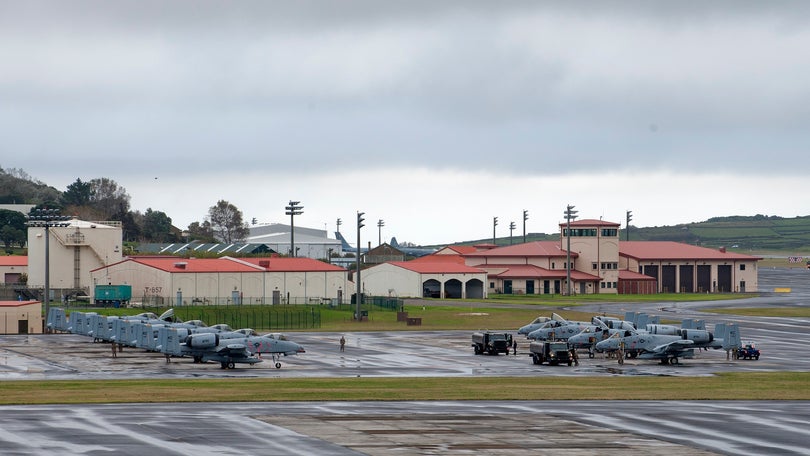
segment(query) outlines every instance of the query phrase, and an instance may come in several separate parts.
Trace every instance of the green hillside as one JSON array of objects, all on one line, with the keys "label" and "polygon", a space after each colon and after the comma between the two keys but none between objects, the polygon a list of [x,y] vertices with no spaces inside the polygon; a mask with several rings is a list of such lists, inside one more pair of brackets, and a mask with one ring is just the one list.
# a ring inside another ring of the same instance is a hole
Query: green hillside
[{"label": "green hillside", "polygon": [[[702,222],[656,227],[636,227],[631,225],[629,239],[645,241],[672,241],[712,248],[725,247],[732,251],[764,253],[798,254],[810,252],[810,216],[787,218],[772,216],[757,215],[747,216],[716,217]],[[551,240],[559,240],[559,234],[529,233],[526,241]],[[480,243],[492,243],[492,238],[464,242],[456,245],[472,245]],[[507,237],[496,239],[496,245],[509,245],[511,240]],[[513,237],[512,243],[522,243],[522,235]],[[623,228],[620,233],[622,241],[626,239],[627,234]]]}]

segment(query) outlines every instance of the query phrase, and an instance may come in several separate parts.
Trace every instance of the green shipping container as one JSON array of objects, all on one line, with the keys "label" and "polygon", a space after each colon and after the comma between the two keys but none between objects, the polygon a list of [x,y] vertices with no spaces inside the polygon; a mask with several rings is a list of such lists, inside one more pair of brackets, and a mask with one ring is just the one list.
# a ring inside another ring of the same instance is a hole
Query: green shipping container
[{"label": "green shipping container", "polygon": [[127,303],[130,301],[132,294],[132,289],[131,285],[96,285],[95,288],[94,300],[96,304],[100,304],[105,305],[112,304],[116,306]]}]

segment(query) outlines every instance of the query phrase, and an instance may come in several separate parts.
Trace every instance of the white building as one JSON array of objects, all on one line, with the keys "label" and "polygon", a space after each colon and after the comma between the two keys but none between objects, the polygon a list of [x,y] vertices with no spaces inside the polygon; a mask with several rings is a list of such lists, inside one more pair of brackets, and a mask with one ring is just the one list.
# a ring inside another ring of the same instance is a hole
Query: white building
[{"label": "white building", "polygon": [[[122,261],[122,232],[121,223],[116,221],[98,222],[90,222],[73,219],[66,222],[68,226],[47,228],[50,271],[49,278],[50,290],[89,289],[92,284],[90,271],[106,265]],[[28,230],[28,287],[33,288],[44,288],[45,277],[46,228],[31,226]]]},{"label": "white building", "polygon": [[224,304],[301,304],[330,302],[334,299],[342,300],[345,290],[352,290],[353,284],[348,279],[348,270],[310,258],[233,258],[229,257],[213,258],[188,258],[157,256],[153,257],[134,257],[91,271],[91,277],[94,284],[130,285],[132,289],[132,302],[138,302],[161,305]]},{"label": "white building", "polygon": [[294,234],[290,225],[274,223],[250,226],[250,233],[245,242],[252,244],[263,244],[269,247],[273,251],[283,255],[291,255],[291,249],[293,240],[297,253],[293,256],[320,259],[330,258],[330,254],[342,254],[341,241],[329,238],[327,230],[323,230],[294,226]]}]

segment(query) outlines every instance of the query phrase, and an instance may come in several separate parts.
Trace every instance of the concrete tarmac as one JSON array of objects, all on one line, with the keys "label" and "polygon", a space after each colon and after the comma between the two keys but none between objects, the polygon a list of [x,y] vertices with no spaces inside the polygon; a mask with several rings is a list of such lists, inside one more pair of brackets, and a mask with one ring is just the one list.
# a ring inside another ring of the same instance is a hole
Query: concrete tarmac
[{"label": "concrete tarmac", "polygon": [[[180,455],[238,454],[374,455],[427,454],[554,454],[577,455],[619,451],[624,454],[765,454],[810,455],[810,402],[753,401],[542,401],[496,402],[459,401],[453,402],[351,402],[196,404],[122,404],[82,406],[0,406],[0,454],[157,454]],[[740,324],[743,340],[754,340],[764,353],[759,361],[727,360],[724,351],[703,351],[678,365],[661,365],[653,361],[627,360],[622,367],[612,358],[580,356],[580,367],[533,365],[526,353],[527,342],[522,339],[518,356],[475,356],[470,345],[470,331],[363,332],[347,333],[346,352],[339,353],[338,333],[290,333],[292,339],[304,345],[308,353],[282,359],[283,369],[275,369],[270,362],[226,371],[211,363],[202,365],[179,359],[167,364],[162,355],[129,348],[112,359],[109,345],[76,335],[0,336],[0,387],[3,380],[119,378],[281,377],[432,376],[595,376],[652,375],[692,376],[734,371],[810,371],[810,357],[805,356],[810,338],[810,319],[738,317],[699,312],[704,306],[806,305],[810,286],[789,294],[763,293],[763,297],[745,301],[636,305],[632,309],[674,318],[705,318],[710,328],[716,323],[730,320]],[[593,312],[616,312],[615,303],[610,308],[592,305]]]}]

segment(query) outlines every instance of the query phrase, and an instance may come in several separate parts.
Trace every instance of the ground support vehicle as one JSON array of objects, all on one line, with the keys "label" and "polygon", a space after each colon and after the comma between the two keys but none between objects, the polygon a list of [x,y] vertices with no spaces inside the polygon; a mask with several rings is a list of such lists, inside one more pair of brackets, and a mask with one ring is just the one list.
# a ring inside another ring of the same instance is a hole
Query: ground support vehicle
[{"label": "ground support vehicle", "polygon": [[747,344],[737,350],[737,359],[747,359],[758,360],[760,356],[760,350],[756,348],[753,344]]},{"label": "ground support vehicle", "polygon": [[503,353],[508,355],[513,340],[511,334],[507,333],[481,332],[472,333],[472,346],[476,355],[484,354],[495,355]]},{"label": "ground support vehicle", "polygon": [[566,364],[570,367],[574,361],[573,356],[566,342],[535,341],[530,344],[529,352],[535,365],[547,363],[551,365]]}]

